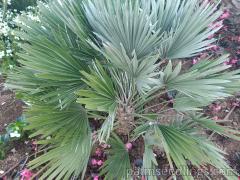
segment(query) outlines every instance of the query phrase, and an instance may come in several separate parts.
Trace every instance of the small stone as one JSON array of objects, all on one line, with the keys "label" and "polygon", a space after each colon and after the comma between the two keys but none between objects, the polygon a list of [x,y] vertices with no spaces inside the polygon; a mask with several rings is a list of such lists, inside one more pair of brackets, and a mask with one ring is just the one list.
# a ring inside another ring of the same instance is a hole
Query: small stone
[{"label": "small stone", "polygon": [[14,147],[11,151],[12,153],[16,153],[17,152],[15,148]]},{"label": "small stone", "polygon": [[236,126],[239,124],[237,122],[233,122],[233,125]]},{"label": "small stone", "polygon": [[154,123],[153,122],[149,122],[149,124],[151,127]]},{"label": "small stone", "polygon": [[140,167],[142,167],[143,163],[143,160],[141,159],[136,159],[134,162],[135,166]]}]

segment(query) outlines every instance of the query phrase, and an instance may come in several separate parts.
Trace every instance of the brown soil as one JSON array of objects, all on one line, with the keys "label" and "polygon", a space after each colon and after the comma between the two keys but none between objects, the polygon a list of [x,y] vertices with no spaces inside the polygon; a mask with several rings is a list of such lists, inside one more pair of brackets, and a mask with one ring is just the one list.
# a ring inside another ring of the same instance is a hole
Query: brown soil
[{"label": "brown soil", "polygon": [[12,91],[4,89],[3,83],[4,83],[3,79],[0,78],[0,134],[4,133],[4,130],[7,125],[14,121],[17,117],[21,116],[23,109],[23,103],[15,98],[15,94]]},{"label": "brown soil", "polygon": [[[0,76],[0,134],[4,134],[5,132],[5,127],[6,127],[11,123],[16,120],[17,117],[21,116],[23,109],[23,103],[15,98],[15,94],[11,91],[10,90],[6,90],[3,85],[4,81]],[[29,152],[29,150],[25,144],[23,142],[19,141],[13,141],[15,142],[11,142],[6,148],[7,150],[6,154],[7,153],[6,157],[4,160],[0,160],[0,178],[1,180],[1,176],[5,174],[6,172],[14,167],[19,165],[20,161],[26,156],[26,152]]]},{"label": "brown soil", "polygon": [[25,143],[21,141],[14,141],[10,143],[7,148],[8,148],[7,155],[5,159],[4,160],[0,160],[0,180],[6,173],[9,176],[17,171],[16,170],[23,168],[24,162],[27,156],[28,156],[28,152],[30,152],[32,148]]}]

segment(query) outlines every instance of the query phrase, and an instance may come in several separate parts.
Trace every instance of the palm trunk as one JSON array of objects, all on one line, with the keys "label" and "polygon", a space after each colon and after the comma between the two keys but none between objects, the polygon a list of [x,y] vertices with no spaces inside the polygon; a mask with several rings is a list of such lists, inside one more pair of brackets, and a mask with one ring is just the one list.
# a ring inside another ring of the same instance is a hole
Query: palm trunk
[{"label": "palm trunk", "polygon": [[133,112],[134,114],[134,109],[130,106],[124,106],[126,107],[120,106],[122,107],[119,107],[117,111],[117,115],[118,125],[116,131],[119,135],[129,135],[129,133],[133,130],[134,126],[134,117]]}]

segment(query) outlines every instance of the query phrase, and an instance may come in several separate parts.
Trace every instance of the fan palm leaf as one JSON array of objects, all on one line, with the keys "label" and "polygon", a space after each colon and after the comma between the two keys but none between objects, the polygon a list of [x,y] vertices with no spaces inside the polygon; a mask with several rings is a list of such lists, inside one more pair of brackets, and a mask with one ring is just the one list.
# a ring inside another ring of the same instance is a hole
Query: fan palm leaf
[{"label": "fan palm leaf", "polygon": [[[156,130],[156,132],[162,140],[166,152],[170,157],[179,169],[184,179],[193,179],[188,168],[187,160],[191,159],[191,163],[195,166],[200,167],[201,165],[208,164],[213,166],[221,170],[227,171],[232,168],[230,168],[225,161],[224,155],[225,153],[217,148],[211,143],[204,138],[198,137],[193,135],[189,135],[189,134],[185,132],[179,131],[174,128],[160,125]],[[235,179],[237,175],[232,170],[232,174],[223,174],[229,179]]]},{"label": "fan palm leaf", "polygon": [[[18,54],[21,60],[18,61],[22,64],[22,67],[18,68],[16,72],[9,76],[9,87],[16,88],[24,88],[26,91],[26,86],[32,85],[36,90],[28,92],[32,93],[37,90],[42,93],[37,93],[36,97],[40,97],[41,100],[47,100],[51,104],[63,108],[67,106],[76,100],[75,91],[82,88],[83,84],[81,80],[82,75],[81,75],[80,70],[87,70],[87,66],[88,60],[98,56],[96,51],[90,47],[90,45],[84,40],[78,38],[77,35],[66,26],[60,17],[53,12],[55,6],[53,2],[47,6],[42,4],[39,6],[41,15],[40,18],[40,22],[35,22],[25,17],[21,17],[21,23],[19,25],[22,30],[16,33],[22,38],[26,40],[26,43],[22,45],[23,52]],[[17,81],[20,72],[21,72],[22,82]],[[32,74],[29,78],[27,74]]]},{"label": "fan palm leaf", "polygon": [[[41,144],[50,145],[51,149],[44,154],[33,160],[29,164],[32,169],[40,167],[45,171],[41,178],[42,179],[46,178],[54,179],[52,178],[61,179],[68,179],[73,176],[79,176],[85,169],[88,163],[92,145],[91,140],[91,133],[87,115],[84,109],[80,105],[76,104],[72,104],[70,107],[64,110],[58,110],[50,106],[34,105],[28,113],[28,121],[29,125],[26,129],[31,130],[38,129],[30,137],[42,136],[43,141],[38,142]],[[47,170],[44,169],[47,167]],[[46,139],[50,140],[43,140]]]},{"label": "fan palm leaf", "polygon": [[106,179],[112,180],[117,178],[118,179],[122,179],[131,180],[132,178],[131,174],[129,174],[130,170],[131,170],[131,166],[128,152],[125,146],[121,140],[120,138],[115,135],[113,135],[109,142],[111,146],[111,149],[109,153],[110,155],[108,159],[109,160],[106,160],[102,168],[101,172],[102,176],[104,174]]}]

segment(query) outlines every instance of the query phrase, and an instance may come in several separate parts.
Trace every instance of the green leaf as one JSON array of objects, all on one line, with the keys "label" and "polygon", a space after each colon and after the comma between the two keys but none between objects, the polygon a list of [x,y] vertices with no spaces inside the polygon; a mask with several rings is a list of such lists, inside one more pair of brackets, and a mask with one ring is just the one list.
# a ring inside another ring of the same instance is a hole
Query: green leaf
[{"label": "green leaf", "polygon": [[163,142],[163,146],[167,154],[169,154],[169,162],[173,161],[179,170],[184,179],[193,179],[193,177],[189,176],[190,171],[186,161],[190,160],[192,164],[197,167],[204,166],[208,164],[212,165],[217,168],[221,170],[228,171],[230,174],[223,174],[229,179],[234,179],[237,177],[237,173],[234,172],[227,164],[223,155],[226,153],[217,148],[205,138],[198,135],[193,135],[183,131],[178,130],[172,127],[165,126],[159,125],[155,130],[157,134],[162,141]]},{"label": "green leaf", "polygon": [[213,29],[208,26],[215,21],[221,14],[221,10],[217,10],[217,4],[212,3],[201,3],[197,0],[173,0],[169,1],[161,0],[156,1],[154,0],[149,1],[142,1],[144,7],[148,7],[153,22],[156,22],[156,29],[160,29],[160,31],[165,33],[160,50],[160,54],[162,58],[175,59],[189,57],[193,56],[206,49],[211,47],[207,46],[216,40],[207,38],[213,34],[221,28]]},{"label": "green leaf", "polygon": [[[19,90],[25,93],[29,93],[35,95],[36,101],[41,101],[48,102],[49,105],[54,105],[58,107],[64,108],[68,106],[73,102],[75,102],[77,97],[74,92],[82,88],[84,83],[81,80],[82,76],[80,71],[84,70],[88,71],[87,65],[89,60],[98,57],[99,53],[92,48],[86,41],[89,34],[87,33],[79,37],[67,26],[64,21],[55,10],[60,6],[58,1],[48,3],[48,5],[40,3],[39,8],[39,14],[40,22],[36,22],[24,16],[20,16],[20,20],[24,23],[19,24],[20,30],[15,33],[26,41],[21,46],[22,50],[18,55],[20,59],[21,66],[15,71],[8,76],[8,87]],[[18,81],[20,77],[22,81]]]},{"label": "green leaf", "polygon": [[[153,146],[152,141],[150,136],[146,135],[144,138],[144,145],[145,145],[143,157],[143,170],[151,170],[151,172],[155,172],[156,174],[156,168],[158,165],[157,161],[153,152]],[[157,176],[153,174],[151,174],[147,176],[147,179],[150,180],[157,180]]]},{"label": "green leaf", "polygon": [[114,85],[111,78],[99,63],[97,62],[96,64],[94,63],[90,74],[83,71],[82,70],[82,74],[86,78],[82,80],[92,89],[81,90],[76,93],[80,96],[77,101],[79,103],[86,105],[86,108],[90,110],[101,111],[108,112],[112,112],[116,109],[117,105],[117,94],[115,90]]},{"label": "green leaf", "polygon": [[81,106],[77,104],[73,104],[68,108],[64,110],[58,110],[51,106],[42,106],[34,105],[28,112],[28,116],[27,120],[29,124],[26,129],[31,130],[35,130],[31,137],[39,136],[43,140],[50,137],[49,141],[41,141],[41,144],[50,145],[51,149],[42,155],[31,161],[28,165],[33,169],[38,169],[43,170],[47,167],[48,169],[42,174],[41,179],[49,178],[52,179],[69,179],[73,176],[79,176],[82,172],[84,177],[84,171],[88,163],[89,157],[90,156],[92,143],[91,142],[91,133],[86,112]]},{"label": "green leaf", "polygon": [[115,112],[110,112],[110,113],[102,125],[99,131],[98,135],[98,139],[101,144],[103,142],[106,143],[110,137],[112,131],[114,126],[115,116],[116,118],[116,112],[114,111]]},{"label": "green leaf", "polygon": [[128,180],[132,179],[131,174],[128,173],[131,172],[131,166],[128,152],[120,138],[116,135],[112,135],[114,136],[110,138],[109,143],[111,145],[111,149],[109,150],[109,154],[108,159],[107,159],[102,167],[102,169],[100,175],[104,175],[105,177],[105,179],[113,180],[117,178],[118,179],[124,179]]},{"label": "green leaf", "polygon": [[240,141],[240,132],[236,130],[232,129],[229,127],[224,126],[219,124],[221,121],[218,124],[218,122],[203,116],[202,114],[189,114],[189,119],[192,121],[197,123],[201,126],[209,130],[211,130],[221,135],[223,135],[236,140]]},{"label": "green leaf", "polygon": [[199,110],[199,107],[202,107],[218,99],[222,99],[231,96],[236,90],[239,77],[239,72],[238,70],[231,72],[225,72],[231,67],[223,64],[228,59],[228,55],[224,55],[214,60],[206,59],[202,60],[187,71],[181,74],[181,65],[180,63],[173,69],[172,65],[170,61],[161,74],[160,79],[169,91],[175,90],[179,92],[178,93],[175,99],[174,108],[179,111]]},{"label": "green leaf", "polygon": [[125,49],[127,56],[130,58],[134,52],[134,50],[139,60],[148,55],[151,55],[154,50],[156,52],[157,48],[161,43],[161,35],[157,29],[155,32],[155,22],[152,22],[150,18],[148,18],[149,14],[146,8],[140,6],[140,1],[117,0],[113,1],[107,0],[91,0],[84,2],[84,6],[86,14],[86,17],[98,38],[102,40],[104,45],[108,48],[116,48],[120,52],[122,48]]},{"label": "green leaf", "polygon": [[121,46],[121,50],[119,50],[109,45],[109,46],[105,45],[105,51],[103,51],[103,55],[108,59],[113,67],[119,71],[122,70],[122,71],[127,73],[128,77],[133,80],[135,85],[140,93],[143,93],[149,91],[153,87],[159,84],[159,82],[157,78],[158,74],[157,69],[159,65],[159,64],[155,62],[158,60],[158,55],[145,57],[141,59],[138,58],[136,53],[135,50],[132,54],[132,57],[129,57],[126,52],[126,51],[122,45]]},{"label": "green leaf", "polygon": [[213,43],[216,40],[212,39],[208,40],[208,37],[220,29],[218,28],[214,30],[208,25],[214,22],[221,15],[221,11],[217,9],[217,5],[208,3],[204,3],[200,4],[198,0],[174,0],[170,1],[160,0],[148,0],[150,1],[138,0],[135,1],[121,0],[112,1],[108,0],[92,0],[84,2],[84,7],[86,12],[86,16],[97,37],[101,40],[103,44],[117,49],[120,51],[123,45],[128,57],[132,57],[134,50],[138,58],[141,59],[146,56],[159,53],[161,58],[175,59],[189,57],[193,56],[206,49],[210,48],[209,44]]}]

